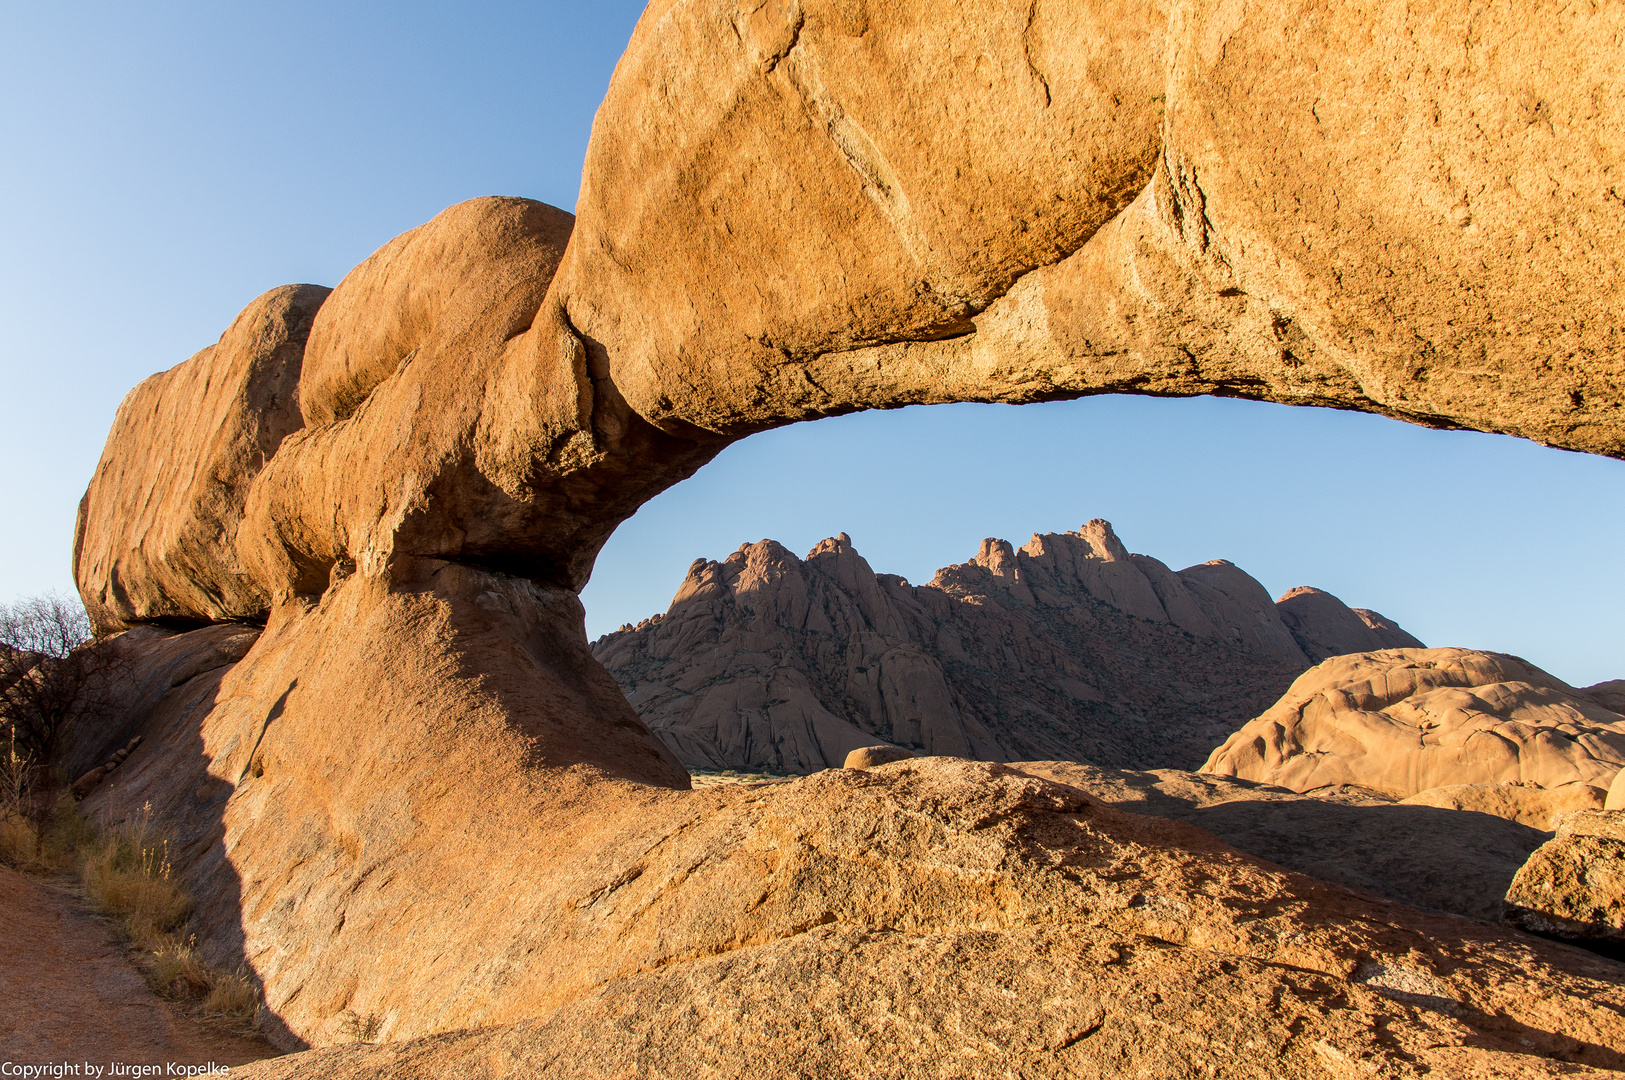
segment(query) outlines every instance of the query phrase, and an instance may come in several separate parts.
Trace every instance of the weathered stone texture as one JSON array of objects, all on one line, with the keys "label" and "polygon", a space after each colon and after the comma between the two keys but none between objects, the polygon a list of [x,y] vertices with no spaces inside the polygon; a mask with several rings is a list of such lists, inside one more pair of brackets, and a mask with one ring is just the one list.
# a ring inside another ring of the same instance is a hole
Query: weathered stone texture
[{"label": "weathered stone texture", "polygon": [[[271,1075],[712,1072],[718,1075],[914,1075],[946,1063],[965,1074],[1550,1075],[1625,1066],[1619,969],[1573,951],[1361,899],[1243,857],[1190,827],[1117,814],[1079,792],[985,764],[922,759],[782,783],[695,790],[588,654],[575,596],[614,525],[739,437],[778,424],[865,408],[958,400],[1026,402],[1105,392],[1210,393],[1355,408],[1625,457],[1625,362],[1619,319],[1624,7],[1400,3],[1077,3],[656,0],[617,69],[589,147],[578,218],[521,199],[482,199],[453,208],[357,268],[316,316],[322,290],[289,286],[255,302],[213,349],[138,388],[122,409],[80,515],[75,576],[99,627],[267,616],[267,628],[240,663],[185,679],[144,721],[145,742],[91,798],[132,811],[143,800],[183,837],[176,868],[198,895],[200,944],[213,959],[251,964],[287,1042],[341,1042],[349,1016],[378,1015],[384,1037],[431,1041],[256,1065]],[[1398,649],[1330,661],[1210,763],[1296,787],[1362,781],[1399,795],[1461,782],[1601,785],[1623,762],[1618,714],[1508,658]],[[1026,553],[990,546],[951,588],[1033,597],[1070,573],[1160,634],[1239,630],[1245,648],[1303,655],[1297,638],[1223,565],[1174,575],[1086,536]],[[981,737],[963,722],[941,726],[944,744]]]},{"label": "weathered stone texture", "polygon": [[263,615],[269,605],[268,589],[240,564],[235,547],[249,485],[289,435],[302,426],[297,393],[303,353],[312,322],[329,290],[308,284],[273,289],[244,310],[217,342],[171,370],[151,377],[129,393],[120,407],[99,465],[79,508],[73,567],[79,590],[98,632],[108,633],[139,622],[170,619],[194,622]]},{"label": "weathered stone texture", "polygon": [[1514,879],[1505,897],[1505,922],[1531,932],[1594,948],[1625,960],[1625,812],[1592,810],[1565,817],[1554,837],[1535,852]]}]

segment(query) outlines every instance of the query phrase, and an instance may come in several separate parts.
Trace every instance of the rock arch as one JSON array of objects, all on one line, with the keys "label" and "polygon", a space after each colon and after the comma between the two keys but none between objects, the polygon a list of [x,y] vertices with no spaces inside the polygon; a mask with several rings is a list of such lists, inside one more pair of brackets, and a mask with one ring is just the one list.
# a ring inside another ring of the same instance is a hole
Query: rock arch
[{"label": "rock arch", "polygon": [[[1207,1037],[1242,1062],[1272,1015],[1233,978],[1276,980],[1298,995],[1352,994],[1354,1020],[1314,1020],[1279,1052],[1302,1066],[1381,1050],[1377,1030],[1412,1023],[1349,977],[1374,957],[1451,956],[1461,932],[1290,881],[1181,830],[1152,835],[1061,787],[988,767],[928,763],[805,781],[790,794],[696,791],[587,652],[576,593],[614,525],[737,439],[774,425],[855,410],[951,400],[1026,402],[1096,393],[1223,394],[1369,410],[1625,458],[1625,356],[1619,341],[1621,8],[1469,11],[1465,0],[1348,5],[893,0],[655,0],[640,23],[593,129],[578,217],[520,198],[465,202],[386,246],[324,297],[307,287],[267,294],[216,346],[131,393],[80,511],[75,575],[100,630],[156,621],[264,620],[265,632],[202,709],[168,718],[192,732],[184,754],[151,737],[120,773],[163,814],[205,777],[227,783],[220,850],[193,853],[184,869],[197,895],[237,898],[199,910],[200,929],[239,938],[292,1042],[334,1042],[346,1010],[378,1013],[387,1038],[551,1016],[562,1047],[620,1006],[691,977],[776,1001],[794,991],[712,965],[909,954],[916,971],[954,971],[956,948],[1014,964],[1052,952],[1158,966],[1149,939],[1244,1019]],[[1618,996],[1575,963],[1480,933],[1474,963],[1425,975],[1495,1023],[1473,1035],[1617,1065]],[[1003,1043],[991,1004],[932,1004],[1015,1054],[1092,1053],[1086,992],[1031,1046]],[[1144,1032],[1112,1045],[1154,1071],[1182,1051]],[[1121,868],[1133,887],[1069,869],[1078,861]],[[710,1045],[699,1021],[672,1045]],[[1412,1049],[1446,1060],[1431,1034]]]}]

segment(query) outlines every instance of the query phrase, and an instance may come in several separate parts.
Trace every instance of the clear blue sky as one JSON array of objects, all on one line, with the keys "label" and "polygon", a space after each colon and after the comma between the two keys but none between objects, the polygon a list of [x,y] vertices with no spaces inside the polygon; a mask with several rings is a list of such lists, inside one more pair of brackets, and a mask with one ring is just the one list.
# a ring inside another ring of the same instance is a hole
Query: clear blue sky
[{"label": "clear blue sky", "polygon": [[[138,381],[210,344],[253,296],[288,281],[334,282],[380,244],[454,202],[484,194],[521,194],[571,208],[592,115],[642,5],[598,0],[588,4],[94,4],[10,5],[0,56],[0,452],[10,480],[0,537],[0,601],[71,585],[68,568],[74,510],[121,396]],[[846,530],[875,567],[924,582],[938,566],[968,558],[983,535],[1014,540],[1107,516],[1128,545],[1177,567],[1219,556],[1238,562],[1275,593],[1310,583],[1397,619],[1427,642],[1514,651],[1577,684],[1625,676],[1625,465],[1490,436],[1426,431],[1378,418],[1230,401],[1103,398],[1023,408],[960,406],[854,416],[770,432],[734,446],[692,480],[650,503],[612,539],[585,594],[592,635],[664,609],[693,557],[721,558],[741,543],[772,536],[801,553],[822,537]]]}]

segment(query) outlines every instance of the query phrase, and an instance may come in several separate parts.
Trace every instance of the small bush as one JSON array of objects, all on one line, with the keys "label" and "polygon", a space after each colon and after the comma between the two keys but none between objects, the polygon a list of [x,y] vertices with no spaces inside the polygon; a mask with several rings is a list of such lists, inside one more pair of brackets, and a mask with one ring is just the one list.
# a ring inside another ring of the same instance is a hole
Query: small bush
[{"label": "small bush", "polygon": [[375,1042],[382,1028],[382,1018],[375,1013],[359,1014],[350,1009],[343,1014],[342,1025],[343,1030],[354,1042],[369,1043]]},{"label": "small bush", "polygon": [[16,869],[37,872],[70,870],[74,867],[79,849],[95,843],[96,835],[93,827],[78,812],[71,799],[57,793],[44,817],[44,832],[36,815],[0,807],[0,861]]},{"label": "small bush", "polygon": [[7,745],[0,755],[0,860],[17,869],[30,868],[37,860],[39,841],[39,827],[30,812],[33,808],[29,780],[33,770],[31,758],[17,747],[13,732],[0,720]]},{"label": "small bush", "polygon": [[43,859],[54,869],[71,869],[80,853],[95,846],[99,840],[95,828],[79,811],[74,801],[65,791],[58,795],[40,847]]}]

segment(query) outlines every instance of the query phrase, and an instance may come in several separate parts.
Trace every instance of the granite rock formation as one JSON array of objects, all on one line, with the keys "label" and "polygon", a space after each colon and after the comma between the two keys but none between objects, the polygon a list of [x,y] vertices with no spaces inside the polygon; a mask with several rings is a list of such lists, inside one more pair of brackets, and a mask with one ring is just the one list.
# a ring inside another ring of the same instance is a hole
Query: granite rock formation
[{"label": "granite rock formation", "polygon": [[1079,792],[985,764],[926,759],[754,788],[687,790],[685,773],[588,653],[575,594],[615,525],[735,440],[774,425],[859,409],[953,400],[1028,402],[1103,392],[1210,393],[1355,408],[1625,457],[1625,351],[1618,349],[1619,181],[1625,117],[1617,50],[1625,9],[1401,4],[1078,3],[654,0],[616,70],[590,140],[577,217],[524,200],[478,200],[451,209],[341,282],[318,350],[296,348],[315,289],[278,290],[286,314],[248,317],[205,359],[151,380],[122,408],[81,513],[75,575],[100,629],[252,619],[266,626],[242,660],[183,681],[139,725],[144,742],[88,800],[113,813],[143,797],[187,841],[177,867],[197,896],[200,946],[253,966],[284,1045],[341,1041],[347,1016],[378,1016],[383,1038],[429,1040],[252,1066],[276,1075],[605,1073],[681,1068],[725,1075],[909,1075],[944,1062],[964,1075],[1100,1073],[1573,1075],[1625,1065],[1625,1003],[1617,966],[1561,946],[1361,898],[1243,857],[1190,827],[1116,814]]},{"label": "granite rock formation", "polygon": [[1404,797],[1442,786],[1525,783],[1549,790],[1577,784],[1606,790],[1625,763],[1625,717],[1602,707],[1590,697],[1517,657],[1459,649],[1401,649],[1336,657],[1303,674],[1276,705],[1229,737],[1211,756],[1201,770],[1304,791],[1349,783]]},{"label": "granite rock formation", "polygon": [[1537,19],[1514,7],[1479,13],[1460,1],[1422,13],[1394,0],[1333,9],[1309,0],[1251,10],[1215,0],[1167,5],[1026,6],[989,0],[957,5],[806,0],[740,5],[731,0],[661,1],[641,21],[602,106],[585,168],[579,237],[559,276],[572,324],[604,347],[614,380],[637,412],[663,428],[734,433],[853,408],[966,399],[1017,402],[1112,390],[1174,394],[1213,392],[1371,410],[1435,425],[1505,431],[1576,449],[1619,455],[1625,385],[1614,325],[1621,115],[1611,49],[1625,17],[1608,7]]},{"label": "granite rock formation", "polygon": [[[993,764],[927,757],[770,785],[726,785],[685,792],[629,782],[584,765],[525,772],[512,762],[570,736],[544,727],[549,705],[526,699],[544,680],[518,669],[502,684],[457,673],[513,637],[514,619],[487,598],[447,610],[433,593],[404,598],[373,594],[357,574],[327,599],[330,631],[311,641],[312,621],[273,621],[248,658],[180,681],[138,725],[146,740],[87,800],[87,813],[114,818],[147,806],[163,821],[190,825],[171,850],[198,907],[192,927],[215,964],[246,963],[261,976],[282,1045],[345,1043],[357,1018],[375,1017],[389,1046],[295,1056],[269,1066],[266,1075],[331,1075],[352,1060],[407,1076],[419,1054],[465,1075],[524,1076],[714,1059],[723,1074],[795,1074],[831,1045],[902,1074],[948,1037],[975,1054],[964,1075],[991,1075],[1018,1054],[1040,1073],[1087,1073],[1109,1057],[1163,1072],[1210,1066],[1248,1076],[1249,1041],[1271,1034],[1278,1055],[1305,1075],[1327,1054],[1397,1067],[1389,1037],[1424,1061],[1511,1071],[1525,1053],[1600,1066],[1617,1062],[1625,983],[1603,962],[1360,896],[1243,857],[1198,828],[1113,810],[1082,791]],[[1014,1024],[1006,998],[957,989],[972,958],[980,972],[1027,970],[1077,990],[1051,1006],[1056,1033],[1012,1049],[994,1037]],[[1489,818],[1468,828],[1482,848],[1406,885],[1414,900],[1447,910],[1495,873],[1507,840],[1531,831]],[[1372,859],[1371,850],[1417,834],[1422,808],[1384,830],[1344,820],[1339,849],[1323,855],[1369,894],[1375,878],[1397,883],[1430,849]],[[328,753],[310,702],[366,703],[385,723],[350,734],[342,769]],[[872,1013],[876,984],[913,1003],[908,1038],[886,1036],[892,1013]],[[1387,971],[1426,983],[1452,1027],[1389,990]],[[153,643],[167,657],[215,654],[206,629]],[[755,1022],[769,1032],[790,1015],[813,1027],[742,1055]],[[1271,801],[1332,836],[1334,820],[1277,791]],[[382,636],[380,651],[336,663],[316,652]],[[1186,782],[1234,794],[1254,784],[1194,776]],[[1306,1002],[1294,1025],[1274,1011],[1283,993]],[[1145,1013],[1144,986],[1159,986],[1159,1010]],[[1338,1009],[1320,1009],[1316,994],[1342,995]],[[1182,977],[1209,1006],[1175,993]],[[399,730],[420,709],[438,721]],[[1269,834],[1268,815],[1255,814],[1251,832]]]},{"label": "granite rock formation", "polygon": [[1530,932],[1574,942],[1625,960],[1625,813],[1614,811],[1588,811],[1565,818],[1552,839],[1536,851],[1515,878],[1505,898],[1505,921]]},{"label": "granite rock formation", "polygon": [[300,284],[272,290],[247,307],[216,343],[171,370],[152,376],[129,393],[120,406],[104,452],[80,506],[74,549],[74,570],[82,600],[99,634],[134,624],[174,620],[184,624],[263,614],[270,602],[266,589],[243,567],[235,548],[249,484],[290,434],[302,427],[297,396],[304,347],[316,314],[330,290]]},{"label": "granite rock formation", "polygon": [[840,765],[851,750],[881,741],[926,753],[995,760],[1061,758],[1112,767],[1197,766],[1225,736],[1268,707],[1331,643],[1351,639],[1370,647],[1421,643],[1374,613],[1357,614],[1328,593],[1298,588],[1277,606],[1258,582],[1229,562],[1215,561],[1174,572],[1156,559],[1128,552],[1107,522],[1096,519],[1074,532],[1038,535],[1020,549],[990,538],[968,563],[943,568],[923,587],[871,569],[844,534],[822,542],[803,561],[772,540],[743,546],[723,562],[696,560],[666,613],[596,641],[593,654],[613,674],[644,721],[690,766],[807,772]]},{"label": "granite rock formation", "polygon": [[1605,809],[1606,789],[1576,781],[1547,789],[1526,781],[1510,781],[1497,784],[1460,784],[1435,787],[1400,800],[1403,805],[1427,806],[1498,817],[1547,833],[1555,831],[1563,819],[1578,812]]},{"label": "granite rock formation", "polygon": [[1611,711],[1625,715],[1625,680],[1609,680],[1582,689],[1585,695]]}]

